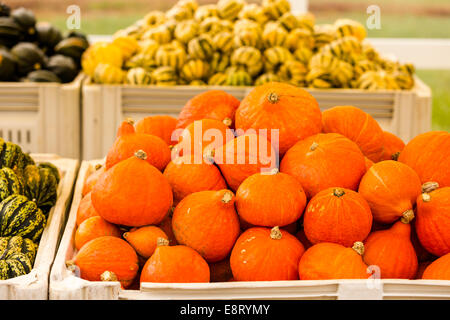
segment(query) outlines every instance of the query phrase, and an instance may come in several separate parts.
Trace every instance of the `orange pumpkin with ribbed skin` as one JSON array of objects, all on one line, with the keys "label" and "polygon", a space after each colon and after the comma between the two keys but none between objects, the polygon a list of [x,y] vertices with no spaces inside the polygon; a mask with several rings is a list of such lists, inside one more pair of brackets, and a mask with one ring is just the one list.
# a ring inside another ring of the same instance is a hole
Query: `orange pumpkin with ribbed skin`
[{"label": "orange pumpkin with ribbed skin", "polygon": [[174,197],[174,205],[178,204],[183,198],[192,193],[201,191],[226,189],[227,187],[225,180],[221,174],[219,169],[213,164],[204,161],[200,157],[201,163],[195,163],[195,156],[191,155],[188,155],[173,159],[166,167],[163,174],[169,183],[171,185]]},{"label": "orange pumpkin with ribbed skin", "polygon": [[421,185],[419,177],[411,168],[404,164],[397,161],[390,160],[386,160],[374,164],[361,179],[358,191],[368,203],[371,209],[374,219],[378,222],[388,224],[393,222],[405,215],[414,214],[413,209],[417,198],[421,191]]},{"label": "orange pumpkin with ribbed skin", "polygon": [[368,265],[375,265],[379,267],[380,277],[383,279],[401,278],[402,279],[413,279],[417,273],[418,265],[418,259],[410,238],[411,227],[408,221],[402,219],[402,221],[397,221],[390,229],[378,231],[371,233],[364,243],[365,251],[363,256],[364,262]]},{"label": "orange pumpkin with ribbed skin", "polygon": [[442,256],[450,252],[450,187],[437,188],[437,184],[429,188],[424,187],[424,193],[420,195],[417,199],[415,229],[420,242],[425,249],[436,256]]},{"label": "orange pumpkin with ribbed skin", "polygon": [[308,198],[312,197],[319,192],[330,187],[341,187],[356,190],[360,180],[366,170],[364,157],[361,151],[355,143],[349,139],[339,134],[333,133],[315,135],[298,142],[286,153],[281,162],[280,171],[293,176],[299,180]]},{"label": "orange pumpkin with ribbed skin", "polygon": [[98,213],[95,209],[92,204],[91,193],[91,191],[84,196],[80,202],[77,212],[76,223],[78,227],[82,222],[91,217],[98,216],[100,215]]},{"label": "orange pumpkin with ribbed skin", "polygon": [[185,105],[178,116],[177,123],[177,128],[184,128],[195,120],[208,119],[215,119],[221,121],[231,121],[230,127],[233,126],[236,110],[241,102],[230,94],[221,90],[210,90],[199,94],[190,99]]},{"label": "orange pumpkin with ribbed skin", "polygon": [[159,244],[155,250],[154,254],[149,258],[143,267],[141,273],[140,282],[173,283],[185,283],[208,282],[210,281],[210,271],[207,263],[198,252],[191,248],[183,245],[169,246],[163,242],[163,244]]},{"label": "orange pumpkin with ribbed skin", "polygon": [[120,162],[102,175],[94,187],[92,193],[92,204],[99,215],[109,222],[116,224],[134,227],[160,223],[167,214],[173,203],[173,195],[170,185],[167,180],[160,171],[145,160],[146,154],[140,149],[135,155],[125,160]]},{"label": "orange pumpkin with ribbed skin", "polygon": [[374,165],[374,162],[366,157],[365,158],[366,172]]},{"label": "orange pumpkin with ribbed skin", "polygon": [[411,223],[411,241],[415,250],[419,262],[421,262],[433,260],[434,256],[423,247],[418,238],[415,226],[415,223]]},{"label": "orange pumpkin with ribbed skin", "polygon": [[153,135],[159,137],[169,146],[177,144],[177,139],[172,140],[172,135],[176,127],[177,119],[171,116],[167,115],[157,115],[146,117],[140,120],[136,124],[136,133],[147,134]]},{"label": "orange pumpkin with ribbed skin", "polygon": [[364,198],[356,192],[348,189],[340,188],[328,188],[316,194],[309,202],[304,215],[303,223],[306,236],[312,244],[323,242],[330,242],[340,244],[347,247],[351,246],[357,241],[362,241],[369,235],[372,225],[372,215],[369,206]]},{"label": "orange pumpkin with ribbed skin", "polygon": [[439,280],[450,280],[450,253],[448,253],[429,264],[423,273],[422,278],[422,279]]},{"label": "orange pumpkin with ribbed skin", "polygon": [[304,247],[297,238],[285,231],[281,230],[277,227],[272,228],[256,227],[247,230],[239,237],[231,253],[230,262],[234,280],[241,281],[266,281],[289,280],[298,280],[298,263],[304,252]]},{"label": "orange pumpkin with ribbed skin", "polygon": [[83,197],[90,192],[91,192],[93,187],[97,181],[100,175],[105,172],[105,166],[100,164],[98,164],[94,167],[94,171],[86,177],[85,181],[83,185],[82,194]]},{"label": "orange pumpkin with ribbed skin", "polygon": [[108,236],[121,237],[121,232],[119,228],[115,225],[108,222],[99,216],[94,216],[85,220],[80,224],[76,230],[75,235],[74,241],[75,247],[78,251],[86,243],[91,240],[103,236]]},{"label": "orange pumpkin with ribbed skin", "polygon": [[175,207],[172,207],[168,214],[157,226],[166,234],[169,241],[169,245],[177,245],[177,244],[174,233],[173,234],[172,223],[172,216],[174,208]]},{"label": "orange pumpkin with ribbed skin", "polygon": [[400,154],[398,161],[406,164],[416,171],[420,178],[422,183],[425,183],[431,181],[437,182],[442,187],[450,187],[450,133],[443,131],[431,131],[417,136],[407,143],[407,144]]},{"label": "orange pumpkin with ribbed skin", "polygon": [[203,119],[201,120],[196,120],[187,126],[181,133],[179,137],[179,143],[175,146],[179,155],[192,155],[196,154],[202,157],[205,149],[214,149],[219,146],[223,145],[229,141],[235,138],[233,131],[229,129],[230,121],[221,121],[214,119]]},{"label": "orange pumpkin with ribbed skin", "polygon": [[244,180],[237,190],[236,195],[236,208],[240,217],[249,223],[255,226],[262,226],[271,227],[288,225],[298,220],[302,214],[306,204],[306,196],[300,183],[293,177],[283,173],[278,172],[277,168],[269,174],[264,174],[258,173],[251,176]]},{"label": "orange pumpkin with ribbed skin", "polygon": [[210,271],[210,278],[211,282],[225,282],[230,281],[233,277],[232,271],[231,268],[229,258],[227,258],[223,260],[218,262],[213,263],[209,263]]},{"label": "orange pumpkin with ribbed skin", "polygon": [[[267,135],[268,139],[279,152],[281,156],[298,141],[321,132],[322,128],[322,115],[317,100],[309,93],[304,89],[285,83],[271,82],[256,87],[243,99],[235,114],[236,129],[246,130],[253,129],[258,133],[260,129],[267,129]],[[278,136],[279,144],[280,145],[276,146],[271,136],[271,129],[279,130]]]},{"label": "orange pumpkin with ribbed skin", "polygon": [[240,232],[239,223],[239,219],[234,207],[235,197],[233,193],[229,190],[224,189],[219,191],[204,191],[193,193],[184,198],[175,208],[172,218],[172,228],[176,239],[179,244],[186,245],[194,249],[202,255],[207,262],[216,262],[224,259],[230,252]]},{"label": "orange pumpkin with ribbed skin", "polygon": [[356,107],[352,106],[337,106],[324,111],[322,116],[323,124],[323,132],[328,133],[338,133],[343,135],[356,143],[366,157],[375,162],[377,162],[381,159],[383,152],[383,131],[378,123],[371,115]]},{"label": "orange pumpkin with ribbed skin", "polygon": [[223,146],[214,150],[213,161],[217,164],[229,187],[235,192],[241,183],[247,178],[255,173],[266,172],[277,167],[278,163],[277,155],[274,149],[270,143],[265,137],[253,133],[249,133],[235,138]]},{"label": "orange pumpkin with ribbed skin", "polygon": [[364,246],[361,242],[357,242],[351,247],[346,247],[339,244],[323,242],[314,245],[305,251],[299,263],[299,276],[300,280],[320,280],[343,279],[367,279],[370,275],[367,271],[367,266],[362,259],[362,255],[364,251]]},{"label": "orange pumpkin with ribbed skin", "polygon": [[127,119],[123,120],[121,124],[118,128],[116,134],[116,138],[126,135],[135,133],[134,120],[130,118],[125,118]]},{"label": "orange pumpkin with ribbed skin", "polygon": [[109,236],[104,236],[94,239],[86,243],[80,250],[75,257],[74,262],[80,271],[80,278],[91,281],[112,280],[104,277],[113,273],[122,286],[127,288],[136,276],[139,268],[137,255],[133,248],[124,240],[117,237]]},{"label": "orange pumpkin with ribbed skin", "polygon": [[[116,139],[114,143],[108,152],[105,165],[107,170],[116,164],[133,156],[137,150],[142,150],[146,152],[147,156],[146,161],[160,170],[163,170],[170,160],[171,158],[171,152],[168,145],[159,137],[147,134],[136,133],[128,131],[123,131]],[[124,124],[120,127],[123,128]]]},{"label": "orange pumpkin with ribbed skin", "polygon": [[131,229],[123,234],[123,238],[130,244],[141,257],[148,258],[153,254],[157,246],[157,242],[158,238],[162,238],[168,240],[168,237],[163,230],[155,226],[150,225]]},{"label": "orange pumpkin with ribbed skin", "polygon": [[389,132],[385,131],[383,131],[383,153],[381,159],[382,160],[398,160],[398,158],[401,152],[404,148],[405,147],[405,143],[397,136]]}]

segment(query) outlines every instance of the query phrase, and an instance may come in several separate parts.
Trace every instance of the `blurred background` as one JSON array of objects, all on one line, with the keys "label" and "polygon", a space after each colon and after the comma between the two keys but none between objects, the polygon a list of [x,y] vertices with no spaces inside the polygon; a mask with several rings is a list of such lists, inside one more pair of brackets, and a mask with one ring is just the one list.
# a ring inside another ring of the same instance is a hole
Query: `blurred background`
[{"label": "blurred background", "polygon": [[[317,23],[332,23],[339,18],[350,18],[365,24],[368,16],[366,12],[368,5],[378,5],[381,10],[381,29],[368,30],[368,38],[445,38],[450,40],[450,0],[309,0],[309,11],[315,15]],[[33,10],[38,20],[47,20],[63,30],[66,30],[67,7],[74,4],[81,8],[81,31],[88,34],[109,35],[122,28],[129,26],[152,10],[167,10],[175,4],[177,0],[47,0],[43,1],[31,0],[9,0],[5,2],[14,8],[23,6]],[[428,69],[417,69],[417,75],[432,89],[433,99],[433,130],[443,130],[450,131],[450,70]],[[218,0],[198,0],[199,4],[216,3]],[[247,0],[248,3],[255,2],[260,3],[260,0]]]}]

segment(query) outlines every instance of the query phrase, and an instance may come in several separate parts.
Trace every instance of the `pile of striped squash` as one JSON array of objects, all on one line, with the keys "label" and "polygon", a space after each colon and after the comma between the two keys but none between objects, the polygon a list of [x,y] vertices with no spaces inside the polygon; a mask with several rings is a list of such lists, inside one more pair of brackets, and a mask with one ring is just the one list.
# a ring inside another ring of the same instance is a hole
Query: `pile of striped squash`
[{"label": "pile of striped squash", "polygon": [[[106,157],[84,180],[83,197],[78,208],[75,238],[76,256],[67,263],[79,268],[81,278],[94,281],[120,281],[124,288],[138,288],[141,282],[201,282],[303,280],[390,278],[413,279],[450,279],[450,133],[435,131],[420,134],[406,144],[398,137],[383,130],[371,115],[354,106],[336,106],[322,112],[315,98],[302,88],[283,83],[271,82],[256,87],[241,101],[221,90],[209,90],[190,99],[176,118],[162,115],[145,117],[136,123],[127,118],[118,129],[117,136]],[[215,139],[207,132],[215,128]]]},{"label": "pile of striped squash", "polygon": [[5,280],[27,274],[31,271],[42,233],[46,225],[49,212],[56,202],[57,196],[57,187],[61,176],[56,166],[47,162],[36,164],[32,157],[22,151],[20,146],[11,142],[6,142],[0,138],[0,280]]},{"label": "pile of striped squash", "polygon": [[217,4],[198,5],[196,0],[181,0],[167,12],[152,11],[133,25],[115,33],[112,42],[100,42],[91,46],[83,56],[83,71],[97,83],[112,84],[128,83],[138,85],[214,85],[245,86],[258,85],[271,81],[281,81],[302,87],[325,88],[398,89],[411,89],[414,85],[414,67],[410,64],[401,64],[379,54],[365,39],[366,31],[362,24],[348,19],[339,19],[333,24],[315,24],[314,16],[310,13],[299,15],[291,13],[289,0],[263,0],[261,5],[253,3],[248,4],[243,0],[219,0]]}]

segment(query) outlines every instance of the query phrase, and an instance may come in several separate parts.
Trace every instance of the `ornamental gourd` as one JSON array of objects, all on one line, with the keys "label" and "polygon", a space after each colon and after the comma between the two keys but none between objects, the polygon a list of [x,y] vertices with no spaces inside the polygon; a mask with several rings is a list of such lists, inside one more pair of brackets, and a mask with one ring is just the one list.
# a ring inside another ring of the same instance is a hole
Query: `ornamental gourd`
[{"label": "ornamental gourd", "polygon": [[90,170],[91,171],[92,171],[85,179],[82,190],[82,195],[83,197],[92,191],[93,186],[97,183],[99,176],[106,171],[105,165],[98,164],[94,166],[94,171]]},{"label": "ornamental gourd", "polygon": [[371,230],[373,218],[369,206],[364,198],[355,191],[343,188],[328,188],[316,194],[309,202],[305,212],[303,222],[305,234],[309,241],[314,244],[322,242],[330,242],[340,244],[347,247],[351,246],[357,241],[363,241],[369,234]]},{"label": "ornamental gourd", "polygon": [[271,82],[256,87],[244,98],[236,111],[236,129],[241,129],[245,131],[249,129],[259,130],[266,129],[268,140],[273,144],[276,142],[272,138],[271,130],[279,130],[278,134],[279,144],[277,148],[282,155],[298,141],[321,132],[322,128],[322,117],[320,109],[315,98],[305,90],[285,83]]},{"label": "ornamental gourd", "polygon": [[7,142],[0,138],[0,168],[6,167],[13,169],[17,173],[21,173],[21,172],[25,166],[25,155],[22,151],[20,146],[11,142]]},{"label": "ornamental gourd", "polygon": [[23,194],[23,185],[21,180],[15,173],[12,169],[5,167],[0,169],[0,203],[5,199],[11,195],[16,194]]},{"label": "ornamental gourd", "polygon": [[141,273],[140,282],[175,283],[185,283],[206,282],[210,282],[210,270],[207,263],[198,252],[191,248],[184,245],[169,246],[167,240],[159,238],[158,245],[154,253],[147,261],[143,267]]},{"label": "ornamental gourd", "polygon": [[108,236],[121,237],[121,233],[119,228],[115,225],[108,222],[99,216],[94,216],[85,220],[80,224],[76,230],[74,239],[75,249],[80,250],[83,245],[93,239],[103,236]]},{"label": "ornamental gourd", "polygon": [[100,176],[92,191],[92,204],[99,215],[109,222],[122,225],[135,227],[152,224],[157,224],[162,221],[171,207],[173,202],[173,195],[170,185],[161,172],[146,161],[146,153],[140,149],[134,156],[120,162]]},{"label": "ornamental gourd", "polygon": [[407,144],[400,154],[398,161],[410,166],[419,176],[423,184],[430,181],[437,182],[440,187],[450,187],[450,170],[448,169],[450,166],[450,133],[445,131],[432,131],[418,135],[410,141]]},{"label": "ornamental gourd", "polygon": [[367,271],[367,267],[362,258],[364,251],[364,246],[362,242],[357,242],[351,247],[346,247],[339,244],[323,242],[315,245],[306,250],[299,262],[299,276],[300,280],[318,280],[341,279],[366,279],[370,276]]},{"label": "ornamental gourd", "polygon": [[358,190],[370,206],[374,219],[378,222],[386,224],[391,223],[402,217],[414,216],[413,209],[417,198],[420,194],[421,190],[421,185],[419,177],[410,167],[402,163],[391,160],[385,160],[373,165],[362,178]]},{"label": "ornamental gourd", "polygon": [[0,237],[0,280],[5,280],[28,274],[32,270],[37,250],[37,246],[32,240],[18,236],[11,237]]},{"label": "ornamental gourd", "polygon": [[85,220],[91,217],[98,216],[99,216],[98,212],[95,209],[92,204],[91,193],[91,191],[81,198],[78,209],[77,208],[76,225],[78,226]]},{"label": "ornamental gourd", "polygon": [[236,195],[236,207],[240,217],[250,224],[257,226],[275,227],[276,226],[285,226],[295,222],[300,218],[306,205],[306,196],[301,185],[295,178],[284,173],[280,173],[276,167],[270,174],[265,174],[257,173],[244,180],[237,190]]},{"label": "ornamental gourd", "polygon": [[319,134],[307,138],[298,142],[286,153],[281,162],[280,171],[293,176],[299,180],[308,198],[312,197],[319,192],[330,187],[339,187],[356,190],[360,180],[366,170],[364,156],[358,146],[351,140],[337,133],[328,133],[326,134]]},{"label": "ornamental gourd", "polygon": [[137,255],[133,248],[124,240],[113,236],[104,236],[93,239],[85,244],[76,255],[73,261],[68,261],[65,263],[69,266],[75,264],[79,269],[81,278],[90,281],[110,281],[114,279],[120,282],[124,288],[128,287],[136,276],[139,268]]},{"label": "ornamental gourd", "polygon": [[235,195],[229,190],[224,189],[217,191],[202,191],[190,194],[181,201],[176,207],[173,213],[172,220],[172,226],[175,237],[178,243],[189,246],[199,252],[207,262],[216,262],[224,259],[230,252],[240,232],[239,225],[239,219],[234,207],[235,199]]},{"label": "ornamental gourd", "polygon": [[353,141],[359,146],[364,155],[374,162],[378,162],[381,158],[383,153],[383,131],[378,123],[371,115],[356,107],[352,106],[337,106],[323,111],[323,132],[328,133],[332,132],[341,134]]},{"label": "ornamental gourd", "polygon": [[418,259],[410,238],[411,231],[411,227],[407,219],[401,219],[401,221],[397,221],[393,226],[386,230],[382,230],[371,233],[364,243],[365,249],[363,259],[367,265],[375,265],[379,267],[379,276],[383,279],[389,278],[410,279],[414,279],[418,268]]},{"label": "ornamental gourd", "polygon": [[168,241],[168,237],[163,230],[158,227],[154,226],[142,226],[144,227],[133,228],[123,234],[123,238],[133,247],[138,254],[140,256],[147,259],[151,257],[155,250],[157,245],[158,238],[162,238]]},{"label": "ornamental gourd", "polygon": [[149,116],[142,119],[136,123],[136,133],[141,133],[153,135],[158,137],[165,141],[168,146],[173,145],[177,143],[177,139],[172,139],[172,136],[176,127],[177,119],[171,116],[165,115],[156,115],[154,116]]},{"label": "ornamental gourd", "polygon": [[25,167],[23,174],[24,187],[25,195],[31,200],[35,202],[39,208],[48,207],[52,207],[56,203],[57,197],[57,181],[54,175],[50,169],[41,167],[41,169],[35,165],[29,165]]},{"label": "ornamental gourd", "polygon": [[450,280],[450,253],[449,253],[445,255],[444,255],[431,263],[425,270],[422,275],[422,279],[439,280]]},{"label": "ornamental gourd", "polygon": [[230,260],[230,264],[234,279],[238,281],[266,281],[289,280],[298,280],[298,263],[304,252],[304,247],[297,238],[285,231],[280,230],[278,227],[271,228],[255,227],[247,230],[239,237],[231,253]]}]

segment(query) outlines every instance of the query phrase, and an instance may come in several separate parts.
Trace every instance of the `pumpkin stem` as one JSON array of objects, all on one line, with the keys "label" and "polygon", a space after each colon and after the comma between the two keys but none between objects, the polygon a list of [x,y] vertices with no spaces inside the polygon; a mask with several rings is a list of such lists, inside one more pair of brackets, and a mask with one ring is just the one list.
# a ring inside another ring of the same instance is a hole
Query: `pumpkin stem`
[{"label": "pumpkin stem", "polygon": [[139,151],[135,152],[135,156],[140,159],[142,160],[146,160],[147,158],[147,154],[142,150],[137,150]]},{"label": "pumpkin stem", "polygon": [[128,119],[127,117],[124,121],[131,125],[134,125],[134,120],[133,119],[128,117]]},{"label": "pumpkin stem", "polygon": [[123,234],[123,238],[126,239],[128,236],[128,232],[126,232]]},{"label": "pumpkin stem", "polygon": [[341,197],[341,196],[345,195],[345,192],[343,188],[335,188],[333,191],[333,195],[337,197]]},{"label": "pumpkin stem", "polygon": [[395,152],[395,153],[391,155],[391,159],[395,161],[399,161],[398,160],[400,153],[401,152]]},{"label": "pumpkin stem", "polygon": [[228,125],[228,127],[232,125],[232,119],[228,118],[226,118],[222,121],[227,127]]},{"label": "pumpkin stem", "polygon": [[95,168],[96,171],[102,168],[102,164],[96,164],[94,168]]},{"label": "pumpkin stem", "polygon": [[310,146],[310,150],[313,151],[316,149],[318,149],[316,148],[320,145],[316,142],[312,142],[314,143]]},{"label": "pumpkin stem", "polygon": [[230,202],[233,198],[234,194],[230,191],[228,189],[223,195],[222,199],[221,200],[222,202],[226,204]]},{"label": "pumpkin stem", "polygon": [[214,163],[215,149],[212,149],[212,148],[204,151],[203,158],[205,161],[211,164]]},{"label": "pumpkin stem", "polygon": [[414,216],[414,211],[410,209],[411,210],[404,211],[400,220],[401,222],[407,224],[411,222],[414,219],[415,215]]},{"label": "pumpkin stem", "polygon": [[282,238],[282,234],[278,226],[276,226],[272,228],[270,234],[270,238],[274,240],[280,240]]},{"label": "pumpkin stem", "polygon": [[169,240],[166,239],[161,237],[158,237],[157,240],[157,247],[164,246],[168,246],[169,244]]},{"label": "pumpkin stem", "polygon": [[67,262],[65,263],[68,270],[72,272],[75,272],[76,266],[75,261],[73,260],[67,260],[69,261],[65,261]]},{"label": "pumpkin stem", "polygon": [[101,281],[118,281],[118,279],[115,273],[111,271],[106,271],[102,273],[100,277]]},{"label": "pumpkin stem", "polygon": [[273,104],[277,103],[279,100],[279,99],[278,95],[274,92],[273,92],[269,94],[268,97],[268,101]]},{"label": "pumpkin stem", "polygon": [[358,241],[353,244],[352,249],[356,251],[358,254],[362,256],[364,254],[365,248],[363,242]]},{"label": "pumpkin stem", "polygon": [[429,181],[431,182],[427,182],[422,185],[422,193],[428,193],[433,191],[439,188],[439,183],[437,182]]},{"label": "pumpkin stem", "polygon": [[423,193],[422,195],[422,199],[424,202],[428,202],[431,201],[431,196],[427,193]]}]

